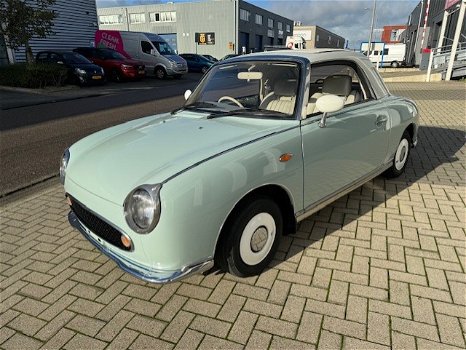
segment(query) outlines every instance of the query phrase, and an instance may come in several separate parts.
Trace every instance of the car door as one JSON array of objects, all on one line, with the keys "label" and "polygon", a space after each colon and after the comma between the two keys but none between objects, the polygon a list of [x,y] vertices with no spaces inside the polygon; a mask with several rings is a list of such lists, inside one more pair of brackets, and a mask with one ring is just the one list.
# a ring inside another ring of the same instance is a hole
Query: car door
[{"label": "car door", "polygon": [[304,168],[304,207],[314,206],[320,202],[335,196],[344,189],[360,181],[381,169],[385,161],[388,150],[390,123],[384,104],[369,95],[356,103],[345,106],[342,110],[328,115],[324,127],[319,126],[322,114],[316,113],[303,120],[301,128],[302,136]]},{"label": "car door", "polygon": [[140,48],[139,55],[138,59],[143,62],[146,67],[146,71],[153,72],[155,65],[155,59],[154,55],[151,54],[151,51],[155,49],[154,48],[152,44],[148,41],[142,40],[140,42]]}]

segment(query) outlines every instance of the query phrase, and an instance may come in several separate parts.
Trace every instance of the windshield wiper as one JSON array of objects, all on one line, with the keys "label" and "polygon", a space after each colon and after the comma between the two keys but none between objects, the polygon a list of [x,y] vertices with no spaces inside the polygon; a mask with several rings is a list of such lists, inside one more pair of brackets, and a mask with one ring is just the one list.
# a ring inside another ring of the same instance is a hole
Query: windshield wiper
[{"label": "windshield wiper", "polygon": [[250,115],[253,117],[269,117],[271,116],[281,118],[290,118],[291,116],[285,113],[277,111],[263,109],[253,108],[244,108],[242,109],[238,109],[230,111],[220,112],[215,112],[210,114],[206,119],[211,119],[221,117],[238,115],[241,116],[246,116]]},{"label": "windshield wiper", "polygon": [[210,102],[194,102],[196,103],[189,104],[177,109],[171,111],[171,115],[183,110],[202,110],[208,108],[217,108],[219,107],[215,104]]}]

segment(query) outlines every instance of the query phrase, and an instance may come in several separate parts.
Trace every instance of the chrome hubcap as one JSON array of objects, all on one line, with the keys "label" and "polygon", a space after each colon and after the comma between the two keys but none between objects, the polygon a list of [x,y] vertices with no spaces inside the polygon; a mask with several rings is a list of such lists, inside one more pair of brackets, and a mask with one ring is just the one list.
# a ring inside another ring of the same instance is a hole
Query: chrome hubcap
[{"label": "chrome hubcap", "polygon": [[239,248],[240,257],[244,262],[245,264],[253,266],[262,262],[268,255],[272,247],[275,240],[276,230],[276,226],[274,218],[268,213],[263,212],[254,216],[247,224],[243,230],[240,241]]},{"label": "chrome hubcap", "polygon": [[260,226],[253,234],[251,240],[251,250],[254,252],[258,252],[262,250],[265,245],[267,241],[268,235],[267,229],[263,226]]},{"label": "chrome hubcap", "polygon": [[395,155],[395,167],[397,170],[401,170],[404,166],[406,162],[408,154],[409,144],[409,143],[406,139],[402,139],[399,145]]}]

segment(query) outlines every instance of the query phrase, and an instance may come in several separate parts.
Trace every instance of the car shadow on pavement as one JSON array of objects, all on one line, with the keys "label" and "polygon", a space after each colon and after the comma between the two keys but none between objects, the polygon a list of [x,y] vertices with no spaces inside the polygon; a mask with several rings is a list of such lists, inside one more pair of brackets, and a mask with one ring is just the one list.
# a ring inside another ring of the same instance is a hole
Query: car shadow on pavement
[{"label": "car shadow on pavement", "polygon": [[[300,256],[300,253],[308,248],[321,250],[325,237],[333,235],[355,239],[359,239],[356,228],[359,220],[369,222],[366,226],[392,231],[401,231],[401,226],[393,222],[394,226],[389,225],[383,212],[399,211],[397,215],[405,213],[400,213],[398,200],[411,201],[411,197],[407,190],[415,184],[425,184],[443,186],[460,186],[466,183],[466,170],[463,159],[457,157],[462,155],[461,150],[465,144],[465,132],[461,130],[428,126],[420,126],[417,147],[412,149],[406,170],[399,178],[387,179],[382,175],[378,177],[339,199],[303,221],[299,224],[297,233],[285,236],[270,267],[282,266]],[[383,215],[374,214],[374,211]]]},{"label": "car shadow on pavement", "polygon": [[[370,230],[357,230],[358,221],[365,221],[367,228],[373,227],[391,231],[402,231],[398,220],[398,225],[388,225],[384,212],[399,212],[398,200],[411,201],[410,195],[407,190],[416,183],[423,183],[442,186],[457,186],[466,183],[464,159],[459,159],[457,155],[465,144],[465,132],[461,130],[428,126],[420,126],[417,147],[412,149],[405,173],[394,179],[387,179],[381,175],[346,195],[299,223],[297,232],[293,234],[285,234],[280,243],[279,249],[269,267],[295,272],[301,258],[301,254],[307,249],[321,250],[324,243],[324,239],[332,235],[352,239],[370,239]],[[205,274],[222,273],[215,266]],[[326,245],[325,249],[332,249]],[[335,239],[332,244],[337,244]],[[361,236],[358,232],[364,232]]]}]

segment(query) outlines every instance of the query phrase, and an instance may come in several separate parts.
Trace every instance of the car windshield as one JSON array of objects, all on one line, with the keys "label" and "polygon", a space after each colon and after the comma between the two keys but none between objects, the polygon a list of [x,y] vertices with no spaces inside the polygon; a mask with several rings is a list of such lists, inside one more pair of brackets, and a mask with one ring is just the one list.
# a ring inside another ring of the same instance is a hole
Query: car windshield
[{"label": "car windshield", "polygon": [[231,114],[250,117],[272,117],[293,118],[299,84],[299,65],[294,62],[264,61],[247,61],[213,66],[208,74],[188,100],[184,108],[197,109],[219,116]]},{"label": "car windshield", "polygon": [[91,64],[91,62],[83,56],[79,54],[70,52],[64,52],[62,55],[65,60],[67,63],[76,64]]},{"label": "car windshield", "polygon": [[167,42],[161,41],[153,41],[152,43],[161,55],[176,55],[176,53],[170,46]]},{"label": "car windshield", "polygon": [[102,50],[102,57],[105,59],[121,60],[125,60],[126,58],[121,54],[115,51],[111,50]]}]

